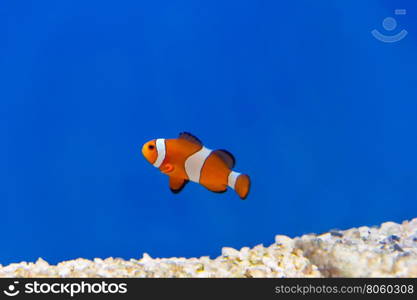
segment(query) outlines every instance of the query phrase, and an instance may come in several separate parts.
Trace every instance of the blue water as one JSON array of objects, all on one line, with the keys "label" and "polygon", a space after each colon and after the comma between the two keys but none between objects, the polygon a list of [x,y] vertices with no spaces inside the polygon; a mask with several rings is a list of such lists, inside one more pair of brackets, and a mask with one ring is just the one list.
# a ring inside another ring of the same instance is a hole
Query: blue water
[{"label": "blue water", "polygon": [[[51,263],[79,257],[141,257],[144,251],[155,257],[219,255],[222,246],[239,247],[273,243],[275,234],[295,235],[413,218],[417,216],[417,7],[416,1],[308,1],[118,1],[43,1],[23,2],[7,0],[0,3],[0,210],[0,264],[42,257]],[[140,152],[143,143],[157,137],[174,138],[183,130],[197,135],[210,149],[225,148],[236,156],[236,170],[250,175],[253,181],[251,195],[244,202],[232,191],[222,194],[211,193],[197,184],[190,184],[177,196],[170,192],[166,177],[145,161]],[[405,28],[409,34],[398,43],[384,43],[371,36],[372,29],[392,35]],[[390,33],[381,24],[385,17],[394,17],[398,27]],[[407,9],[407,15],[394,15],[396,8]]]}]

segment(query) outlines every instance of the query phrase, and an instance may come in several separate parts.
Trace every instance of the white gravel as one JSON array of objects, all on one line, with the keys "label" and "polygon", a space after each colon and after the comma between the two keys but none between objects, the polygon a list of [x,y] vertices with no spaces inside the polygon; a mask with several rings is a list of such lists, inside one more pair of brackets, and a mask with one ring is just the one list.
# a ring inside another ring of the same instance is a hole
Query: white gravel
[{"label": "white gravel", "polygon": [[148,254],[144,253],[141,259],[124,260],[119,258],[95,259],[93,261],[80,258],[75,260],[65,261],[55,265],[50,265],[40,257],[35,263],[20,262],[0,267],[0,277],[417,277],[417,218],[410,221],[405,221],[401,224],[390,222],[383,223],[380,227],[362,227],[341,231],[331,231],[322,235],[310,234],[292,239],[283,235],[276,235],[275,243],[267,247],[260,245],[253,248],[244,247],[239,250],[227,247],[222,248],[222,255],[214,259],[208,257],[192,258],[151,258]]}]

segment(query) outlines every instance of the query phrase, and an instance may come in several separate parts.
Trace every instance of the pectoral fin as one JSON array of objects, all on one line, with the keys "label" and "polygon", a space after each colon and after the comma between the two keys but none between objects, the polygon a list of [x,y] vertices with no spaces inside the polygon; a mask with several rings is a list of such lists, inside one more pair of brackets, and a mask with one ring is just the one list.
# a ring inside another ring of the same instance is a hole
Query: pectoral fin
[{"label": "pectoral fin", "polygon": [[172,192],[176,194],[180,192],[188,182],[188,180],[180,178],[170,177],[169,178],[169,186]]},{"label": "pectoral fin", "polygon": [[170,164],[166,163],[168,164],[164,164],[160,167],[160,171],[165,174],[168,174],[174,171],[174,166]]}]

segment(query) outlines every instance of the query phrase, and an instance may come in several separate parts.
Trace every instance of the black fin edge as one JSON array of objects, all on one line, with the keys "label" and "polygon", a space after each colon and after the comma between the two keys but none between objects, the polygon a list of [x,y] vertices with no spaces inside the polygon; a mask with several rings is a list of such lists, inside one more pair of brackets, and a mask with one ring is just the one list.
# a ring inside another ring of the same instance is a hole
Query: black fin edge
[{"label": "black fin edge", "polygon": [[229,168],[233,169],[234,168],[236,164],[236,160],[233,154],[227,150],[223,149],[218,149],[213,152],[220,151],[221,151],[227,154],[232,160],[232,166]]},{"label": "black fin edge", "polygon": [[182,135],[186,135],[190,137],[200,144],[201,145],[203,145],[202,141],[194,135],[188,132],[184,132],[186,131],[182,132],[179,135],[180,139]]},{"label": "black fin edge", "polygon": [[226,192],[228,190],[226,189],[222,191],[216,191],[208,190],[214,193],[216,193],[221,194]]},{"label": "black fin edge", "polygon": [[170,187],[171,192],[175,194],[177,194],[181,192],[187,184],[188,184],[189,180],[184,180],[184,182],[182,186],[178,189],[173,189]]}]

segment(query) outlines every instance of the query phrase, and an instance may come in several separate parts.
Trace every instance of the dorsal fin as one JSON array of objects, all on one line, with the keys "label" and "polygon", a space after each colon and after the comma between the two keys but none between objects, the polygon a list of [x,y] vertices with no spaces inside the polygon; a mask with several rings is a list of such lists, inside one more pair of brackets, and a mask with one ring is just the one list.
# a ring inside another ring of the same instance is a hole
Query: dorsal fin
[{"label": "dorsal fin", "polygon": [[191,134],[187,132],[183,132],[179,134],[179,138],[188,140],[189,141],[202,146],[203,144],[198,138]]},{"label": "dorsal fin", "polygon": [[223,149],[219,149],[212,152],[214,153],[223,160],[230,169],[233,169],[235,165],[235,159],[233,155],[228,151]]}]

